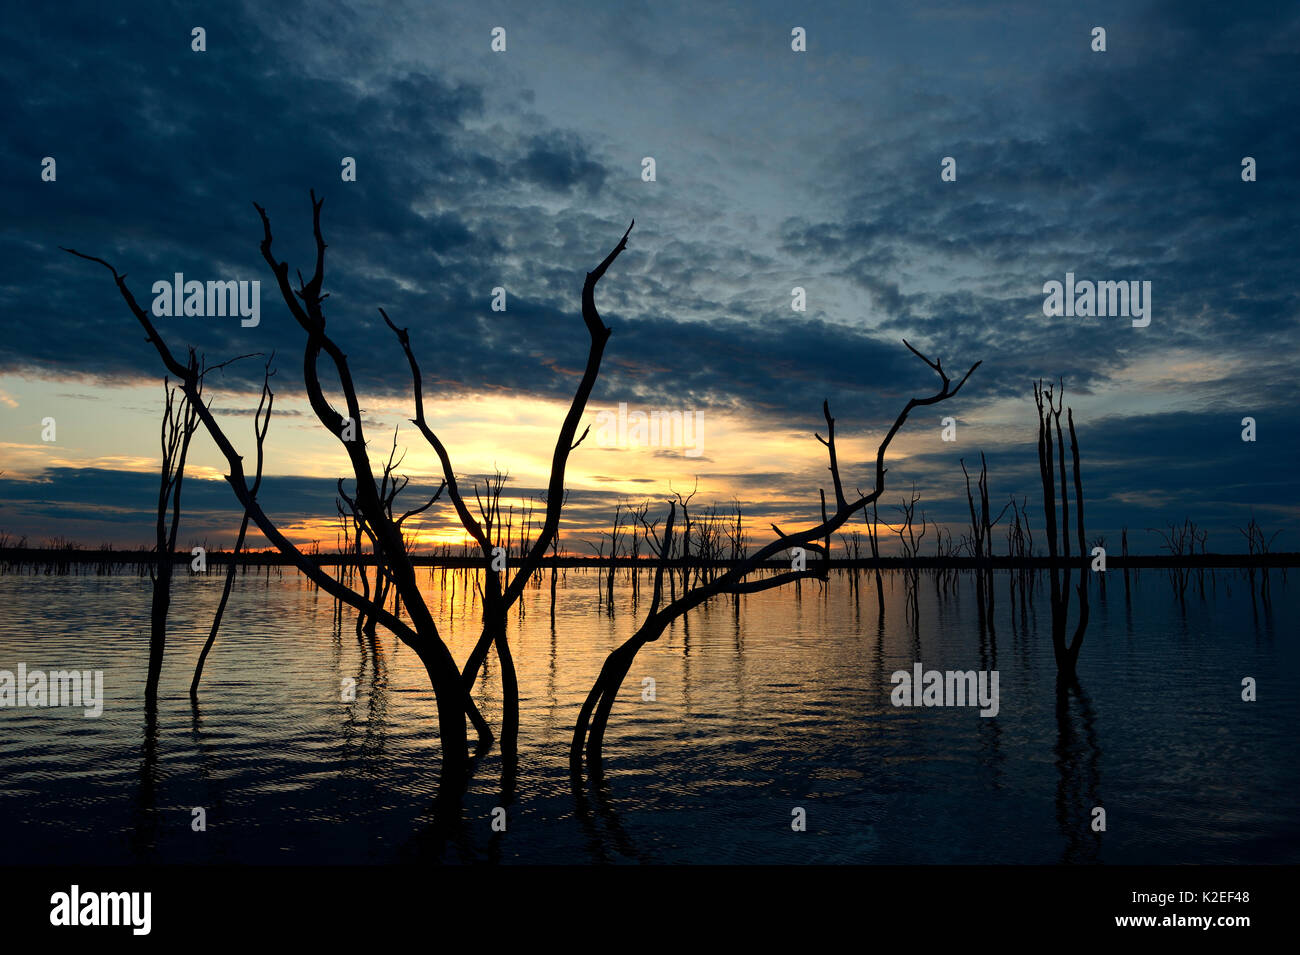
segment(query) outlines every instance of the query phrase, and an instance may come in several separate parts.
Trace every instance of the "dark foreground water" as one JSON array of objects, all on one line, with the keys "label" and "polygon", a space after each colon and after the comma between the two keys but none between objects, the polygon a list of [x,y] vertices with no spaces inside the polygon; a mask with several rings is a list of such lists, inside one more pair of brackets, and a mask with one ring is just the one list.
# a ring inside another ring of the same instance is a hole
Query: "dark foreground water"
[{"label": "dark foreground water", "polygon": [[[549,586],[529,590],[512,638],[522,694],[520,782],[504,833],[491,829],[499,763],[487,757],[465,801],[465,824],[450,842],[430,838],[437,762],[434,701],[415,655],[382,633],[373,654],[359,646],[349,613],[337,630],[333,602],[290,575],[239,579],[194,713],[187,685],[220,591],[220,575],[177,580],[157,726],[148,733],[142,702],[150,583],[133,577],[0,576],[0,670],[102,669],[106,700],[102,717],[87,719],[79,708],[0,709],[0,863],[170,862],[367,863],[436,859],[516,862],[1215,863],[1300,861],[1300,699],[1296,590],[1274,572],[1272,605],[1253,607],[1241,573],[1207,575],[1204,599],[1193,584],[1182,609],[1162,572],[1143,571],[1126,602],[1121,575],[1112,571],[1104,603],[1094,587],[1092,621],[1080,663],[1081,694],[1058,697],[1043,593],[1025,621],[1010,618],[1006,575],[998,575],[996,633],[981,636],[970,577],[941,599],[931,578],[921,580],[919,627],[905,620],[902,578],[887,579],[883,626],[867,579],[856,601],[846,578],[779,591],[713,604],[642,651],[615,709],[607,740],[607,789],[577,801],[569,785],[567,746],[575,715],[604,657],[633,627],[630,586],[620,583],[613,618],[596,611],[596,577],[570,571],[561,584],[554,628],[549,615]],[[889,675],[920,660],[927,669],[998,669],[1001,710],[990,719],[971,708],[895,708]],[[433,572],[426,589],[456,657],[463,661],[477,633],[466,583]],[[479,696],[494,723],[499,706],[494,666]],[[339,699],[346,678],[358,680],[355,703]],[[1257,702],[1241,700],[1245,677],[1257,680]],[[1106,809],[1106,832],[1089,828],[1097,806]],[[807,830],[791,830],[794,808],[806,812]],[[191,828],[196,807],[206,810],[206,832]],[[655,679],[655,700],[643,701],[643,678]]]}]

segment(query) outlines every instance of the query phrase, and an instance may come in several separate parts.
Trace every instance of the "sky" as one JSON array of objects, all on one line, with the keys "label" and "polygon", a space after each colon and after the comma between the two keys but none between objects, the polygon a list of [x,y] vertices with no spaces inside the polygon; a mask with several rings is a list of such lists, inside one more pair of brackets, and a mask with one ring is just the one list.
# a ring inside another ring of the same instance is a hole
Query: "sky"
[{"label": "sky", "polygon": [[[424,370],[427,413],[465,483],[507,472],[506,500],[521,508],[546,486],[556,434],[587,356],[581,283],[635,219],[628,246],[597,287],[597,304],[612,333],[585,420],[594,432],[570,458],[562,548],[584,553],[622,502],[662,503],[676,490],[744,513],[756,544],[771,520],[790,530],[815,519],[827,475],[822,400],[835,414],[845,484],[869,490],[876,445],[910,396],[934,392],[938,379],[902,346],[905,338],[955,374],[983,362],[956,400],[914,413],[891,449],[881,521],[914,486],[926,515],[960,538],[968,517],[962,470],[987,458],[993,506],[1028,497],[1036,529],[1042,524],[1032,380],[1061,380],[1078,428],[1089,536],[1157,553],[1156,529],[1189,517],[1207,530],[1210,550],[1242,551],[1240,528],[1255,515],[1282,551],[1300,549],[1295,413],[1300,219],[1300,7],[1290,3],[443,3],[30,4],[5,15],[0,160],[0,538],[136,547],[153,543],[164,369],[104,269],[59,251],[65,245],[112,261],[147,308],[155,280],[261,281],[260,323],[193,314],[155,319],[174,352],[193,346],[210,361],[275,353],[275,402],[261,503],[293,540],[334,548],[336,481],[349,466],[304,399],[302,341],[261,256],[257,201],[272,219],[277,257],[309,274],[313,253],[309,188],[323,197],[328,328],[350,357],[373,459],[383,464],[396,432],[411,508],[438,483],[438,461],[413,427],[410,372],[378,308],[408,329]],[[190,454],[179,543],[230,546],[241,516],[215,445],[200,433]],[[1150,281],[1150,319],[1044,315],[1045,282]],[[234,363],[207,381],[213,409],[249,460],[263,358]],[[597,430],[624,403],[629,412],[680,412],[697,426],[693,441],[646,448]],[[436,504],[415,528],[421,547],[464,540],[451,508]],[[356,181],[343,181],[343,157],[355,159]],[[805,30],[806,50],[792,50],[793,28]]]}]

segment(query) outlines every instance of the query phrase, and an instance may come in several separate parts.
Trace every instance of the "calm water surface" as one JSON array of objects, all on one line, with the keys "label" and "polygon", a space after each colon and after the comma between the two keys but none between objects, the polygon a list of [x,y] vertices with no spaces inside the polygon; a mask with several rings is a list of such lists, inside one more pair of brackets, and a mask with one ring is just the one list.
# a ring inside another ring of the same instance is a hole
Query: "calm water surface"
[{"label": "calm water surface", "polygon": [[[499,765],[494,752],[481,764],[465,803],[465,826],[449,843],[430,837],[437,770],[436,713],[426,676],[413,653],[382,632],[372,652],[357,642],[350,610],[338,628],[332,601],[290,573],[270,577],[239,577],[207,667],[197,715],[188,703],[188,683],[220,592],[221,576],[177,578],[156,730],[149,745],[143,703],[150,583],[132,576],[0,576],[0,669],[102,669],[107,703],[100,719],[86,719],[79,708],[0,709],[0,861],[11,863],[161,862],[368,863],[423,860],[528,862],[1137,863],[1300,862],[1300,701],[1296,587],[1274,573],[1272,606],[1253,607],[1241,574],[1207,575],[1204,599],[1193,584],[1182,610],[1162,573],[1143,571],[1126,602],[1121,576],[1111,573],[1105,602],[1094,588],[1092,620],[1080,662],[1081,693],[1058,700],[1045,594],[1013,622],[1002,574],[994,635],[981,634],[970,577],[940,599],[931,578],[921,581],[919,626],[905,620],[902,577],[887,578],[883,625],[867,578],[857,599],[845,579],[713,603],[642,651],[615,707],[606,743],[607,788],[578,803],[570,789],[566,752],[575,715],[605,656],[634,628],[631,586],[621,581],[612,617],[597,609],[596,576],[569,570],[551,624],[548,582],[527,592],[512,637],[522,694],[520,781],[504,834],[491,830]],[[968,708],[894,708],[889,675],[918,661],[933,669],[998,669],[1001,712],[989,719]],[[472,584],[435,570],[427,579],[428,600],[457,658],[463,662],[477,636]],[[494,724],[500,708],[494,666],[478,695]],[[1092,807],[1106,808],[1107,832],[1091,832]],[[1241,701],[1242,678],[1258,681],[1258,702]],[[807,832],[791,831],[792,808],[806,809]],[[340,702],[341,681],[357,680],[356,702]],[[191,831],[193,808],[206,809],[207,831]],[[655,701],[641,699],[644,677],[655,679]]]}]

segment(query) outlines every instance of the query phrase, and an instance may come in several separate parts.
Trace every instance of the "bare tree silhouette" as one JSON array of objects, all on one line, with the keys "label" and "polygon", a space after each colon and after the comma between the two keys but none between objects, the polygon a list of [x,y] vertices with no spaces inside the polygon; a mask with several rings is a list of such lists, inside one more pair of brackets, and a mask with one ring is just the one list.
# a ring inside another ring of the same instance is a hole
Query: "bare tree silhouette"
[{"label": "bare tree silhouette", "polygon": [[161,428],[161,473],[156,515],[156,562],[150,569],[153,591],[151,609],[151,632],[145,694],[147,705],[152,706],[156,703],[166,640],[167,621],[171,599],[171,587],[175,563],[175,545],[180,521],[182,488],[187,457],[192,437],[198,427],[196,406],[202,402],[198,392],[192,401],[185,395],[179,396],[168,380],[164,380],[165,405]]},{"label": "bare tree silhouette", "polygon": [[[560,534],[557,526],[556,532],[552,537],[550,546],[552,561],[550,580],[550,620],[553,634],[555,625],[557,597],[558,569],[558,560],[560,545]],[[568,493],[567,488],[562,499],[561,506],[567,503]],[[545,500],[543,496],[543,503],[545,506]]]},{"label": "bare tree silhouette", "polygon": [[[1261,558],[1262,570],[1262,584],[1260,595],[1267,604],[1270,599],[1270,578],[1267,560],[1273,542],[1282,531],[1276,531],[1271,535],[1267,535],[1258,522],[1252,511],[1249,523],[1245,527],[1237,528],[1247,541],[1248,552],[1252,557]],[[1255,567],[1253,563],[1247,568],[1253,606],[1256,600],[1256,584]]]},{"label": "bare tree silhouette", "polygon": [[[304,381],[309,402],[320,424],[338,439],[350,461],[355,481],[355,508],[387,577],[410,618],[409,625],[371,596],[360,593],[330,575],[283,534],[258,503],[244,471],[242,459],[209,408],[201,402],[202,373],[193,348],[184,363],[174,355],[128,287],[123,274],[102,258],[67,249],[63,250],[109,269],[125,303],[140,323],[169,373],[179,379],[188,401],[229,465],[228,483],[264,536],[311,581],[334,597],[374,618],[414,651],[427,671],[436,700],[441,751],[440,794],[459,794],[468,779],[467,716],[478,732],[481,746],[492,740],[491,730],[472,699],[472,686],[488,649],[495,646],[501,663],[504,705],[501,744],[505,767],[503,789],[512,790],[518,731],[518,690],[505,632],[506,612],[517,599],[557,533],[568,456],[586,436],[574,437],[595,381],[610,330],[601,320],[593,302],[595,285],[626,246],[631,224],[614,250],[585,278],[581,309],[591,340],[587,365],[557,439],[547,497],[547,510],[541,532],[505,585],[494,571],[486,575],[483,634],[463,671],[457,666],[421,594],[400,519],[392,516],[392,484],[378,482],[369,459],[359,399],[346,353],[326,329],[324,279],[326,245],[320,225],[322,201],[311,192],[316,258],[311,277],[291,287],[288,263],[275,259],[270,219],[262,206],[254,204],[263,225],[261,253],[271,270],[286,307],[305,334]],[[421,372],[406,329],[398,329],[381,308],[381,315],[396,335],[410,365],[415,401],[414,423],[439,456],[448,493],[462,523],[490,561],[493,544],[482,524],[469,513],[458,487],[448,453],[425,420]],[[322,354],[338,380],[346,414],[340,413],[326,396],[319,376]]]},{"label": "bare tree silhouette", "polygon": [[1185,604],[1185,595],[1190,576],[1191,568],[1183,560],[1193,554],[1199,537],[1197,525],[1186,517],[1181,524],[1170,522],[1167,531],[1154,528],[1147,528],[1147,532],[1157,534],[1164,542],[1160,548],[1168,551],[1176,560],[1169,568],[1169,575],[1172,587],[1181,605]]},{"label": "bare tree silhouette", "polygon": [[[362,592],[378,607],[386,606],[390,592],[394,600],[394,615],[399,615],[401,598],[394,579],[382,557],[382,545],[376,533],[370,526],[355,497],[348,495],[344,488],[344,478],[338,478],[336,508],[345,523],[350,520],[352,531],[352,546],[358,560],[357,572],[362,585]],[[389,456],[383,466],[379,487],[379,497],[384,514],[402,536],[403,544],[409,552],[414,546],[414,539],[404,531],[405,521],[426,511],[438,501],[445,486],[445,481],[425,503],[399,514],[395,512],[396,498],[409,486],[410,478],[396,473],[406,455],[397,455],[397,433],[395,429]],[[361,611],[356,622],[357,635],[374,638],[378,622],[374,612]],[[375,560],[375,580],[372,594],[365,566],[360,563],[364,544],[367,540]]]},{"label": "bare tree silhouette", "polygon": [[[507,614],[539,566],[558,531],[561,509],[565,499],[565,473],[569,456],[589,434],[589,427],[578,437],[577,430],[597,377],[611,329],[604,324],[595,306],[594,294],[597,283],[626,247],[634,220],[615,247],[594,270],[586,274],[581,301],[583,318],[590,340],[587,362],[556,441],[545,499],[546,510],[541,530],[511,574],[488,570],[483,595],[483,625],[480,637],[459,676],[467,695],[472,689],[489,649],[495,648],[501,668],[503,706],[500,743],[503,760],[503,791],[512,792],[516,759],[519,720],[517,679],[506,632]],[[398,339],[409,361],[417,416],[412,421],[438,456],[451,502],[465,530],[479,547],[489,569],[492,565],[494,543],[481,522],[472,516],[462,495],[448,450],[427,423],[424,407],[422,371],[410,344],[408,329],[398,328],[381,308],[381,314]],[[490,735],[485,724],[477,724],[481,736]]]},{"label": "bare tree silhouette", "polygon": [[[387,516],[367,454],[359,403],[346,355],[325,329],[323,281],[326,246],[320,228],[321,202],[312,194],[316,263],[314,274],[295,291],[289,284],[287,263],[275,261],[270,221],[262,207],[256,206],[263,223],[262,255],[273,271],[286,306],[306,334],[304,377],[309,400],[320,422],[342,443],[355,471],[358,507],[383,548],[383,557],[412,619],[411,626],[329,575],[285,536],[260,506],[244,472],[242,458],[201,397],[202,372],[192,347],[185,362],[180,361],[162,339],[146,310],[140,306],[120,273],[104,259],[67,249],[70,254],[98,263],[110,271],[125,302],[140,323],[168,371],[179,379],[189,402],[225,459],[231,473],[226,477],[239,500],[266,538],[318,586],[357,609],[369,611],[417,653],[430,677],[439,710],[438,730],[442,744],[440,791],[458,793],[469,775],[465,717],[467,713],[485,725],[469,694],[461,687],[459,670],[421,597],[399,527]],[[333,366],[342,389],[348,415],[337,412],[325,397],[318,373],[322,351]]]},{"label": "bare tree silhouette", "polygon": [[1028,592],[1034,584],[1034,572],[1028,564],[1028,559],[1033,554],[1033,537],[1029,517],[1027,498],[1022,499],[1022,503],[1018,505],[1013,495],[1010,501],[1013,517],[1007,528],[1008,555],[1020,563],[1009,572],[1009,606],[1014,618],[1016,607],[1016,591],[1019,590],[1022,619],[1026,611]]},{"label": "bare tree silhouette", "polygon": [[[915,531],[915,511],[920,498],[913,483],[910,497],[901,499],[895,509],[899,511],[901,522],[895,532],[898,536],[903,557],[909,562],[916,561],[919,556],[921,542],[926,534],[927,522],[924,510],[921,511],[920,534]],[[910,563],[904,566],[906,605],[906,615],[913,625],[914,629],[919,626],[919,598],[918,593],[920,570],[915,564]]]},{"label": "bare tree silhouette", "polygon": [[978,511],[963,458],[960,462],[965,479],[971,526],[970,551],[976,562],[975,578],[980,621],[992,628],[995,606],[991,561],[992,557],[993,530],[1001,521],[1011,503],[1004,506],[995,519],[991,517],[988,489],[988,475],[985,455],[981,451],[981,468],[977,483],[979,502]]},{"label": "bare tree silhouette", "polygon": [[[1053,389],[1039,381],[1033,386],[1039,421],[1038,450],[1043,496],[1046,536],[1051,563],[1049,567],[1053,649],[1059,676],[1071,680],[1075,677],[1078,657],[1089,620],[1088,585],[1086,563],[1081,568],[1077,589],[1079,600],[1079,617],[1073,634],[1067,643],[1066,634],[1071,574],[1069,500],[1063,433],[1060,420],[1063,398],[1063,385],[1054,400]],[[1081,559],[1086,556],[1082,489],[1079,453],[1071,409],[1067,409],[1067,423],[1070,436],[1076,507],[1077,543]],[[1056,513],[1056,478],[1054,472],[1059,464],[1060,513],[1059,544]]]},{"label": "bare tree silhouette", "polygon": [[877,502],[872,500],[871,507],[871,513],[868,518],[865,507],[863,511],[864,518],[867,528],[870,548],[874,565],[874,574],[878,603],[878,618],[883,624],[884,614],[884,602],[882,574],[880,564],[879,540],[878,535],[879,520]]},{"label": "bare tree silhouette", "polygon": [[[828,437],[817,439],[827,448],[836,509],[819,524],[788,534],[773,524],[776,537],[719,575],[683,588],[682,594],[663,606],[663,578],[672,560],[674,529],[680,497],[670,502],[662,536],[656,534],[655,525],[644,523],[647,540],[658,557],[650,607],[646,617],[631,637],[608,655],[579,712],[570,744],[570,765],[575,787],[581,779],[584,764],[593,778],[601,777],[603,740],[609,717],[621,686],[640,649],[659,638],[671,623],[718,595],[756,593],[808,578],[826,580],[829,555],[824,542],[855,514],[874,504],[885,489],[885,453],[913,409],[954,398],[981,362],[975,362],[955,386],[938,361],[931,361],[904,340],[904,345],[941,377],[941,389],[932,395],[910,398],[877,448],[874,489],[868,494],[858,490],[852,501],[845,495],[837,453],[834,421],[826,401],[823,405]],[[793,561],[791,570],[747,580],[777,554],[797,548],[821,553],[823,560],[799,570]]]}]

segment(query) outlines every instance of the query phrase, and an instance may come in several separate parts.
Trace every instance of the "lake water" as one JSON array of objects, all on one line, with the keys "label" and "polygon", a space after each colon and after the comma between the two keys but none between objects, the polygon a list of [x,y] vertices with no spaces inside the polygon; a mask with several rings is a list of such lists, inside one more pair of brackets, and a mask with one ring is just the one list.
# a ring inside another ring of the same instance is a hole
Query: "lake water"
[{"label": "lake water", "polygon": [[[1111,571],[1104,602],[1093,585],[1092,619],[1078,667],[1082,692],[1058,701],[1045,587],[1024,620],[1011,618],[1006,574],[998,574],[995,635],[980,634],[971,575],[941,597],[929,575],[920,580],[918,625],[906,620],[903,578],[888,574],[883,626],[868,577],[856,598],[846,578],[714,603],[642,650],[615,707],[606,741],[606,787],[577,801],[570,786],[567,751],[575,715],[606,654],[634,629],[631,587],[620,579],[612,617],[597,608],[600,581],[573,569],[561,579],[554,627],[549,612],[549,581],[527,591],[511,637],[522,689],[519,783],[504,832],[492,831],[500,765],[494,751],[480,764],[466,799],[463,826],[449,841],[432,838],[432,803],[438,768],[435,707],[425,674],[414,654],[381,630],[373,654],[358,643],[350,610],[337,628],[333,601],[288,572],[238,578],[194,713],[186,691],[220,591],[221,575],[176,579],[157,725],[148,746],[143,703],[150,581],[131,576],[0,575],[0,670],[103,670],[106,702],[101,718],[85,718],[80,708],[0,708],[0,861],[7,863],[372,863],[397,861],[819,863],[1289,863],[1300,862],[1300,699],[1296,585],[1274,571],[1272,604],[1253,607],[1242,572],[1207,573],[1204,598],[1193,581],[1182,610],[1163,572],[1141,571],[1126,602],[1121,574]],[[918,661],[927,669],[999,671],[1000,712],[985,719],[972,707],[893,707],[890,674]],[[462,662],[479,633],[464,576],[421,571],[430,604],[454,653]],[[500,709],[495,665],[478,694],[494,724]],[[358,680],[355,703],[339,699],[346,678]],[[1257,702],[1241,700],[1245,677],[1257,680]],[[1089,828],[1097,805],[1107,813],[1105,833]],[[796,806],[806,812],[806,832],[790,826]],[[206,811],[206,831],[192,830],[193,809]],[[642,700],[645,676],[655,679],[654,701]]]}]

